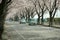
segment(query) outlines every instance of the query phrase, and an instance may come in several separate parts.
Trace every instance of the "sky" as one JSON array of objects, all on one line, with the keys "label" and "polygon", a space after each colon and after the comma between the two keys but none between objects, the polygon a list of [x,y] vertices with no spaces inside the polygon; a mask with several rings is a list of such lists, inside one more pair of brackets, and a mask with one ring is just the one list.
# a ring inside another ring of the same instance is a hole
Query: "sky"
[{"label": "sky", "polygon": [[[55,18],[60,18],[60,10],[57,10],[56,15],[55,13]],[[49,18],[49,13],[47,11],[44,15],[44,18]],[[35,15],[34,18],[38,18],[38,15]]]}]

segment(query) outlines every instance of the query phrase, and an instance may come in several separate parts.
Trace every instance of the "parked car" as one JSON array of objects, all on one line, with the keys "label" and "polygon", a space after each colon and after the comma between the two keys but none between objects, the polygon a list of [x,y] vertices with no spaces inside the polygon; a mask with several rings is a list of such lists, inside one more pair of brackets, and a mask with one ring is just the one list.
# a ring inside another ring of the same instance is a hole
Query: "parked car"
[{"label": "parked car", "polygon": [[27,21],[23,18],[21,19],[20,20],[20,24],[25,24],[26,22]]},{"label": "parked car", "polygon": [[30,17],[29,24],[30,25],[36,25],[37,23],[37,19],[31,18]]}]

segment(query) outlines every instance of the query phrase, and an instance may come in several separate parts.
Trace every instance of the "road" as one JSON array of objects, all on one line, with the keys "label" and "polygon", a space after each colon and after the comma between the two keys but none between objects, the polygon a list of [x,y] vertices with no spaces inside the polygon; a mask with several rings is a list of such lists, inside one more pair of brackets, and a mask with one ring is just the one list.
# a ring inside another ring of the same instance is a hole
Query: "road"
[{"label": "road", "polygon": [[4,36],[7,36],[7,40],[60,40],[60,29],[50,27],[46,27],[39,25],[30,26],[27,24],[20,24],[17,22],[6,22],[5,27],[5,33],[6,35]]}]

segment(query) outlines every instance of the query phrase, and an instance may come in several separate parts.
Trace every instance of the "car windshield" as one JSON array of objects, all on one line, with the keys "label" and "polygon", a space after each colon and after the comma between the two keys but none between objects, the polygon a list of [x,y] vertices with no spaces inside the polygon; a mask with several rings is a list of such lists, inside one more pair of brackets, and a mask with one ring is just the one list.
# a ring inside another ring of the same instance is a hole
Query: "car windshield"
[{"label": "car windshield", "polygon": [[25,21],[24,17],[22,20],[21,18],[21,21]]}]

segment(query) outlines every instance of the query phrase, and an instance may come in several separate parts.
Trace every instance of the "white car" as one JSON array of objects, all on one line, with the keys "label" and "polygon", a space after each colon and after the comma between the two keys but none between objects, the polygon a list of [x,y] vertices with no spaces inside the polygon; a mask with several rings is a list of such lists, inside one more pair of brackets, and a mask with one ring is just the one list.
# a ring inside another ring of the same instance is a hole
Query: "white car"
[{"label": "white car", "polygon": [[21,20],[20,18],[20,24],[23,23],[21,24],[26,23],[26,21],[23,17]]}]

